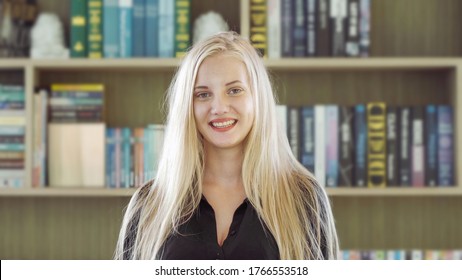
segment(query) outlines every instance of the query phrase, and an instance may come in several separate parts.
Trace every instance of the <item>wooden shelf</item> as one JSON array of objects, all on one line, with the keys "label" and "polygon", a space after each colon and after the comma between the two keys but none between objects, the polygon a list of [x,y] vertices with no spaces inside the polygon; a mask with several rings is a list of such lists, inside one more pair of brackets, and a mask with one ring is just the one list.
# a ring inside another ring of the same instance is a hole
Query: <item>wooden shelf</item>
[{"label": "wooden shelf", "polygon": [[[327,191],[328,195],[332,197],[362,197],[366,196],[379,197],[405,197],[410,196],[414,197],[431,196],[437,197],[446,196],[462,196],[462,188],[456,187],[419,188],[407,188],[395,187],[379,189],[357,188],[348,188],[328,188]],[[39,189],[27,188],[22,189],[0,189],[0,197],[131,197],[137,189],[125,189],[91,188],[43,188]]]},{"label": "wooden shelf", "polygon": [[[320,70],[380,69],[386,70],[403,69],[415,70],[422,69],[446,69],[455,67],[462,63],[462,58],[453,57],[451,58],[294,58],[266,59],[265,64],[269,69],[286,70],[309,69]],[[131,58],[127,59],[59,59],[51,60],[45,59],[41,60],[21,59],[0,59],[0,69],[11,69],[25,67],[29,66],[38,69],[57,69],[82,70],[87,68],[103,70],[132,69],[161,69],[172,70],[179,66],[181,60],[174,58]]]},{"label": "wooden shelf", "polygon": [[428,187],[420,188],[415,188],[411,187],[407,188],[397,187],[391,187],[387,188],[379,188],[375,189],[363,188],[328,188],[327,191],[328,195],[332,197],[342,197],[353,196],[357,197],[361,196],[386,197],[403,197],[410,196],[414,197],[427,196],[435,197],[442,196],[462,196],[462,188],[458,187],[446,187],[426,188]]},{"label": "wooden shelf", "polygon": [[0,197],[129,197],[133,195],[136,189],[119,189],[97,188],[42,188],[38,189],[30,188],[25,188],[21,189],[0,189]]}]

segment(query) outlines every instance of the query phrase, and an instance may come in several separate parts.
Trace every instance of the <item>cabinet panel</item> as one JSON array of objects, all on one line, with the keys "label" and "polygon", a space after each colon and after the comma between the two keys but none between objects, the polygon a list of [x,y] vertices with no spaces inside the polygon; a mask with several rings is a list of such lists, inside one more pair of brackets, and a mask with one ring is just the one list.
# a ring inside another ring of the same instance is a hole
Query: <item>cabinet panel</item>
[{"label": "cabinet panel", "polygon": [[340,241],[341,249],[348,249],[458,249],[462,248],[462,223],[462,212],[460,208],[462,197],[347,197],[336,197],[331,200]]},{"label": "cabinet panel", "polygon": [[63,198],[0,198],[0,259],[112,259],[125,207],[128,202],[128,198]]},{"label": "cabinet panel", "polygon": [[415,105],[438,104],[452,104],[454,95],[453,80],[453,70],[420,70],[416,71],[406,70],[352,70],[348,71],[294,71],[274,72],[273,80],[278,92],[280,103],[295,106],[314,104],[324,104],[353,105],[376,101],[381,101],[391,105]]}]

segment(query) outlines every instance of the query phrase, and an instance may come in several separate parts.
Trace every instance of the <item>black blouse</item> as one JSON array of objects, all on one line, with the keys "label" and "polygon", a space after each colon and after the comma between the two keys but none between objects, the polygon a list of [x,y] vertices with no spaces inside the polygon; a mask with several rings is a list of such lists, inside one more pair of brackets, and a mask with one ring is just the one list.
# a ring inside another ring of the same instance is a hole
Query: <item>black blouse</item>
[{"label": "black blouse", "polygon": [[[198,208],[192,217],[185,223],[180,226],[178,232],[169,236],[161,249],[160,258],[167,260],[190,260],[223,259],[256,259],[260,260],[267,259],[279,259],[279,251],[275,239],[266,227],[260,220],[254,208],[248,200],[246,199],[235,211],[228,235],[221,247],[217,242],[216,222],[214,211],[205,198],[202,198]],[[134,241],[135,237],[128,235],[125,240],[125,244],[126,250],[130,248]],[[132,225],[129,232],[136,232],[136,226]],[[123,256],[126,260],[129,256],[129,252]]]}]

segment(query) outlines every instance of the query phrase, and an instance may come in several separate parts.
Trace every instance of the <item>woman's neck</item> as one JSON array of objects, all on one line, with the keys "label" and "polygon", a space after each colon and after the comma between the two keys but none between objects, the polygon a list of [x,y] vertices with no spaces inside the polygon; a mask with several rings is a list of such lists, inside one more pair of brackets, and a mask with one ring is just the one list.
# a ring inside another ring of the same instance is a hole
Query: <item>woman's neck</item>
[{"label": "woman's neck", "polygon": [[205,156],[204,179],[204,185],[210,185],[229,188],[238,187],[242,187],[242,173],[243,153],[242,149],[205,149]]}]

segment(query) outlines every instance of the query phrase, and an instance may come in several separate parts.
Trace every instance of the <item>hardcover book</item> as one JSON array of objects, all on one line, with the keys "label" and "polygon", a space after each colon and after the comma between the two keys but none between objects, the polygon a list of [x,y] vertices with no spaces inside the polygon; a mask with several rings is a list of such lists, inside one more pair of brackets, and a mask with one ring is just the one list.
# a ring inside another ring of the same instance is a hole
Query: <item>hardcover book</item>
[{"label": "hardcover book", "polygon": [[267,56],[267,27],[266,23],[267,19],[267,9],[266,11],[267,5],[266,0],[250,0],[250,40],[252,44],[260,53],[262,57]]},{"label": "hardcover book", "polygon": [[368,129],[367,136],[368,136],[367,149],[368,167],[367,169],[368,187],[386,187],[386,104],[382,102],[376,102],[367,104],[367,128]]}]

